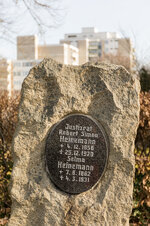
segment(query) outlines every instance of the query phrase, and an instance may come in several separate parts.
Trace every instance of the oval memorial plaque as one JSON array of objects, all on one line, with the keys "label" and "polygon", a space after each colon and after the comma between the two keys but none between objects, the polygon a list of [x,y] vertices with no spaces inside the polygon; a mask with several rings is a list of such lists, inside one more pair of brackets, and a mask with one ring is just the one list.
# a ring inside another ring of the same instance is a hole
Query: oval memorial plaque
[{"label": "oval memorial plaque", "polygon": [[108,155],[108,143],[106,135],[101,125],[89,116],[80,114],[71,114],[63,119],[54,126],[50,131],[47,138],[46,143],[46,167],[50,178],[56,186],[65,192],[73,194],[77,194],[85,191],[89,189],[99,180],[103,173],[106,166]]}]

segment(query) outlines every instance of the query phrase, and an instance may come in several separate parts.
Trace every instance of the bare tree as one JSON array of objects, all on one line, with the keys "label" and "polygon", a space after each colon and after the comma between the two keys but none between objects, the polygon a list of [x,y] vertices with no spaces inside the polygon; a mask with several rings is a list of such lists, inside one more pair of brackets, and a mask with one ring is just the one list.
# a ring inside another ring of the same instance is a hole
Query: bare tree
[{"label": "bare tree", "polygon": [[103,61],[103,62],[115,64],[124,66],[127,70],[131,72],[131,66],[129,57],[125,56],[123,56],[120,54],[115,54],[117,55],[111,54],[103,54],[102,58],[101,56],[99,60],[99,61]]},{"label": "bare tree", "polygon": [[1,0],[0,3],[0,32],[1,38],[3,38],[6,40],[12,41],[12,37],[17,35],[16,34],[20,31],[24,30],[28,32],[29,33],[32,28],[32,32],[37,32],[41,34],[45,33],[47,29],[58,26],[62,23],[62,18],[63,18],[62,14],[63,10],[60,7],[61,1],[59,0]]}]

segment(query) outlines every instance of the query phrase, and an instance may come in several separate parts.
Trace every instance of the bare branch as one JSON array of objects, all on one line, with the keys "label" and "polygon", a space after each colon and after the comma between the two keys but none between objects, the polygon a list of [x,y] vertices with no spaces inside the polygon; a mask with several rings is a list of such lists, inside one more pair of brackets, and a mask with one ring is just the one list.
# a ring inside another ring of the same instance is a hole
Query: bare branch
[{"label": "bare branch", "polygon": [[34,30],[34,33],[38,33],[43,35],[47,30],[51,28],[55,28],[62,24],[62,17],[63,19],[62,13],[63,9],[59,9],[61,8],[59,6],[61,1],[59,0],[18,0],[2,0],[0,3],[0,35],[4,40],[8,36],[7,40],[12,39],[19,33],[21,36],[25,29],[26,33],[29,33]]}]

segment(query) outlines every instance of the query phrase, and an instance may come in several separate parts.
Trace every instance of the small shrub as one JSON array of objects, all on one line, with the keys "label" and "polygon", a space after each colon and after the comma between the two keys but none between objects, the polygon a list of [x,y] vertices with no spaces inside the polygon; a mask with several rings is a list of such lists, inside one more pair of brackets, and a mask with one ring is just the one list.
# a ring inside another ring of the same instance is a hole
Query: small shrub
[{"label": "small shrub", "polygon": [[146,67],[142,67],[139,72],[140,78],[141,89],[142,91],[146,91],[146,92],[150,91],[150,69],[144,68]]},{"label": "small shrub", "polygon": [[17,96],[10,98],[8,98],[7,93],[2,92],[4,93],[0,93],[0,218],[4,218],[3,221],[5,223],[7,218],[10,215],[11,201],[8,189],[13,164],[11,154],[11,143],[17,121],[18,109],[19,97]]},{"label": "small shrub", "polygon": [[147,226],[150,222],[150,91],[149,93],[145,92],[146,93],[142,92],[140,96],[140,104],[141,108],[140,113],[140,122],[139,126],[135,143],[135,162],[136,160],[135,171],[134,190],[133,197],[134,199],[132,215],[131,214],[130,221],[132,223],[137,223],[137,225],[143,225]]}]

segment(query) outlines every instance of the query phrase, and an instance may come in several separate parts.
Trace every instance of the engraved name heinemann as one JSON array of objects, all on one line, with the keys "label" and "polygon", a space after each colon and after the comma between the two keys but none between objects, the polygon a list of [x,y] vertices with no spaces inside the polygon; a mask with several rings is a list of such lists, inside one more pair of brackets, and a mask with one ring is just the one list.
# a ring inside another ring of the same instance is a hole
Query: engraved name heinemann
[{"label": "engraved name heinemann", "polygon": [[92,165],[87,165],[75,164],[71,164],[67,162],[65,163],[61,161],[58,161],[58,168],[69,169],[85,170],[92,171],[94,170],[94,166]]}]

